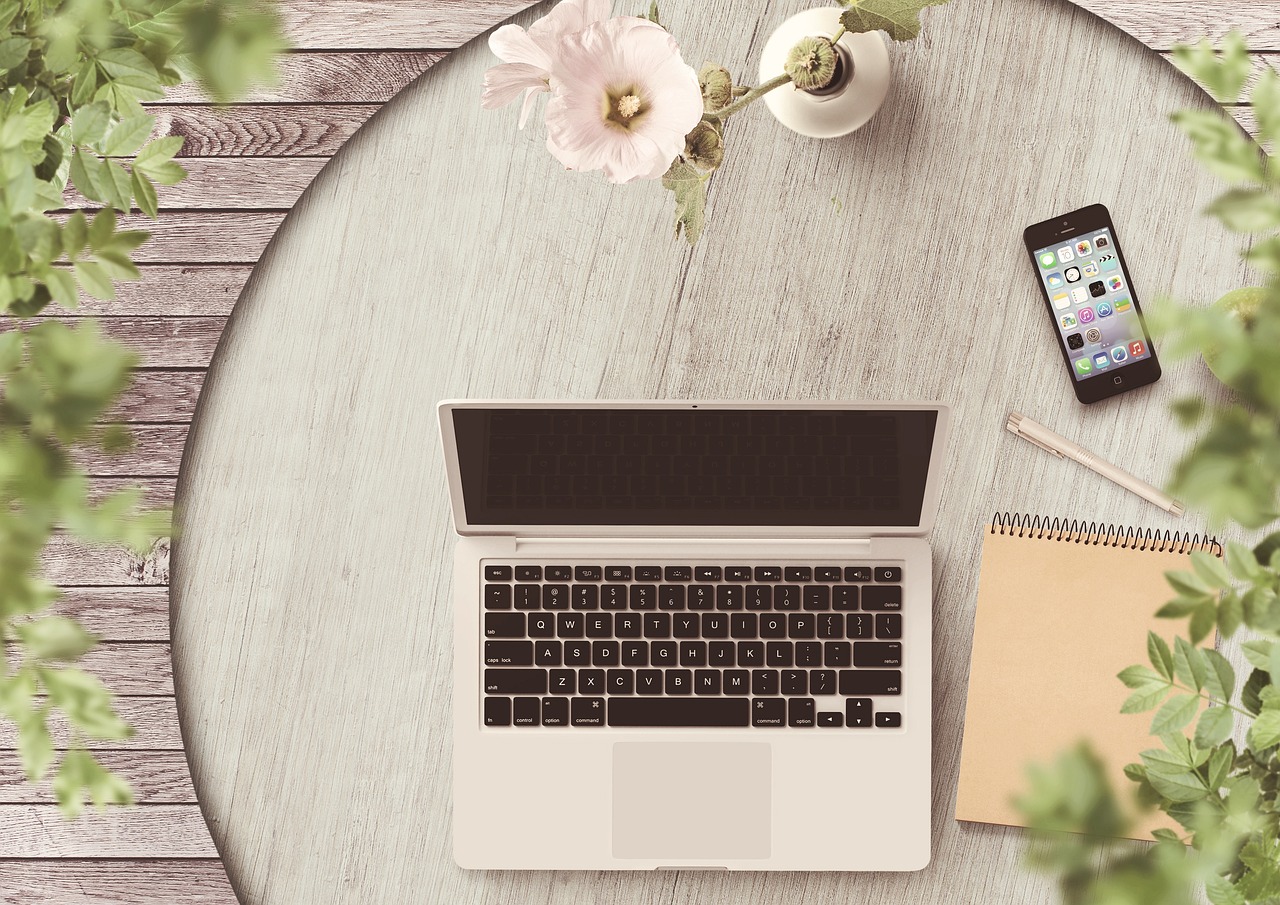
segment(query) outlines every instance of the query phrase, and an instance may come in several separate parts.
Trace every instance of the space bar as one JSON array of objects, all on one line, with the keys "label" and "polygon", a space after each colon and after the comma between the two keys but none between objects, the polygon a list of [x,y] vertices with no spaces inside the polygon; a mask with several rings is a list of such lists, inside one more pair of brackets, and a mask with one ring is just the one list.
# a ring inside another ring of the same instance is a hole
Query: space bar
[{"label": "space bar", "polygon": [[726,727],[749,726],[749,700],[744,698],[611,698],[608,702],[608,725],[615,727]]}]

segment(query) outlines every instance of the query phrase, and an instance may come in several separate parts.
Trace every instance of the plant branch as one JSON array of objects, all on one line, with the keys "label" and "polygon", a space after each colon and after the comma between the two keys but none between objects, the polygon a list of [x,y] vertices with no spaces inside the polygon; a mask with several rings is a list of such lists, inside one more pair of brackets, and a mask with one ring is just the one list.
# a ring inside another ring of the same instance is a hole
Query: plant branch
[{"label": "plant branch", "polygon": [[1175,688],[1193,695],[1202,699],[1212,704],[1225,707],[1249,720],[1255,720],[1256,716],[1226,701],[1219,700],[1204,692],[1193,689],[1175,682],[1170,682],[1171,687]]},{"label": "plant branch", "polygon": [[719,110],[704,115],[703,120],[709,122],[722,122],[768,93],[786,84],[790,84],[792,80],[790,76],[784,73],[751,89],[739,99]]}]

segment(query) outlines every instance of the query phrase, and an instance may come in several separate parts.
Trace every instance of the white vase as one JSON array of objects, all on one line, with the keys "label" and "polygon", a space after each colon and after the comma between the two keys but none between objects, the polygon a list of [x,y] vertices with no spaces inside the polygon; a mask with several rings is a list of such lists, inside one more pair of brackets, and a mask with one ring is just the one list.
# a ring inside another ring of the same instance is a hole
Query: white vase
[{"label": "white vase", "polygon": [[[852,68],[852,74],[839,85],[821,92],[808,92],[786,85],[764,96],[765,103],[781,124],[800,134],[815,138],[832,138],[849,134],[867,123],[881,107],[888,92],[891,78],[891,68],[885,39],[880,32],[844,34],[836,46],[842,57],[842,64]],[[813,36],[831,37],[839,29],[842,7],[810,9],[786,20],[773,32],[763,51],[759,75],[762,82],[782,74],[789,52],[803,38]]]}]

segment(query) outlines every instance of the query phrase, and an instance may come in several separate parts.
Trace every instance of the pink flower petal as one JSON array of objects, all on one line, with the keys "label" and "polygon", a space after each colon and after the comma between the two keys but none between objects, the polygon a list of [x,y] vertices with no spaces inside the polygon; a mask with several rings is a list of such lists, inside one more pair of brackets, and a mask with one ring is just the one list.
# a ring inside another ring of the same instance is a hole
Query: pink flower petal
[{"label": "pink flower petal", "polygon": [[[544,72],[533,65],[521,63],[510,63],[492,67],[484,74],[484,88],[481,99],[482,106],[487,109],[495,109],[505,106],[515,100],[522,91],[537,93],[549,90]],[[526,96],[526,108],[529,103]]]},{"label": "pink flower petal", "polygon": [[513,25],[504,25],[490,35],[489,46],[493,53],[505,63],[531,65],[545,72],[551,71],[552,59],[550,53],[519,26]]}]

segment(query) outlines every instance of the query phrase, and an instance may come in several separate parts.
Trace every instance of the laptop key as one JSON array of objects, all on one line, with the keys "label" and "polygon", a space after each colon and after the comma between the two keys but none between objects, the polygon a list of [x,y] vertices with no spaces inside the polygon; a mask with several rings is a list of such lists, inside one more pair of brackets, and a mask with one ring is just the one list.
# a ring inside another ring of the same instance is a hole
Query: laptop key
[{"label": "laptop key", "polygon": [[655,669],[641,669],[636,672],[636,693],[640,695],[661,695],[663,691],[663,674],[661,670]]},{"label": "laptop key", "polygon": [[815,669],[809,673],[809,693],[815,696],[836,694],[837,690],[836,677],[836,671],[828,669]]},{"label": "laptop key", "polygon": [[781,693],[785,696],[795,696],[808,694],[808,673],[802,669],[788,669],[781,671],[780,678]]},{"label": "laptop key", "polygon": [[501,610],[512,609],[512,585],[495,585],[491,584],[485,586],[484,598],[486,610]]},{"label": "laptop key", "polygon": [[880,582],[898,583],[902,581],[902,569],[897,567],[877,567],[874,571],[875,581]]},{"label": "laptop key", "polygon": [[824,585],[812,585],[804,587],[803,598],[803,605],[805,610],[814,611],[824,611],[830,609],[831,587]]},{"label": "laptop key", "polygon": [[504,697],[487,697],[484,702],[484,726],[509,726],[511,722],[511,713],[512,703],[510,698]]},{"label": "laptop key", "polygon": [[592,645],[592,665],[598,667],[618,666],[620,662],[620,644],[615,641],[595,641]]},{"label": "laptop key", "polygon": [[557,667],[561,665],[562,657],[562,642],[556,641],[537,641],[535,645],[535,660],[537,665],[543,667]]},{"label": "laptop key", "polygon": [[750,675],[747,670],[737,669],[723,671],[723,694],[728,695],[745,695],[749,693],[750,687]]},{"label": "laptop key", "polygon": [[832,609],[839,611],[857,610],[859,606],[859,588],[855,585],[837,585],[832,588]]},{"label": "laptop key", "polygon": [[718,585],[716,591],[716,605],[719,610],[742,610],[744,605],[744,587],[740,585]]},{"label": "laptop key", "polygon": [[525,613],[486,613],[484,621],[484,633],[486,638],[524,638],[526,634]]},{"label": "laptop key", "polygon": [[606,585],[601,588],[600,599],[600,607],[605,610],[622,610],[627,608],[627,585]]},{"label": "laptop key", "polygon": [[542,605],[545,610],[559,610],[568,609],[570,604],[570,591],[568,585],[560,584],[549,584],[542,587]]},{"label": "laptop key", "polygon": [[511,566],[495,565],[489,565],[485,567],[485,579],[491,581],[511,581],[513,576],[513,571]]},{"label": "laptop key", "polygon": [[585,619],[581,614],[570,612],[568,613],[558,613],[556,622],[557,628],[557,636],[561,638],[584,638],[584,627]]},{"label": "laptop key", "polygon": [[630,698],[613,698],[608,701],[608,725],[615,727],[725,727],[748,726],[750,719],[748,700],[740,698],[695,697],[674,699],[634,697]]},{"label": "laptop key", "polygon": [[754,570],[754,580],[758,582],[777,582],[782,580],[783,574],[781,567],[777,566],[757,566]]},{"label": "laptop key", "polygon": [[596,695],[601,695],[605,693],[606,672],[602,669],[581,669],[578,673],[579,692],[583,694]]},{"label": "laptop key", "polygon": [[687,667],[698,667],[705,666],[707,661],[707,644],[703,641],[685,641],[680,644],[680,665]]},{"label": "laptop key", "polygon": [[771,667],[792,667],[794,662],[794,648],[792,642],[778,641],[776,642],[768,642],[766,646],[766,664]]},{"label": "laptop key", "polygon": [[872,579],[872,569],[868,566],[850,566],[845,568],[844,580],[848,582],[870,582]]},{"label": "laptop key", "polygon": [[696,670],[694,674],[694,694],[699,695],[720,695],[721,675],[720,671],[711,669]]},{"label": "laptop key", "polygon": [[605,726],[605,702],[603,698],[595,697],[584,697],[582,698],[573,698],[571,702],[571,724],[576,727]]},{"label": "laptop key", "polygon": [[815,704],[812,698],[791,698],[788,702],[788,724],[793,727],[813,727],[815,723]]},{"label": "laptop key", "polygon": [[542,566],[516,566],[514,569],[514,577],[516,581],[526,582],[529,581],[541,581],[543,576]]},{"label": "laptop key", "polygon": [[630,581],[632,577],[632,568],[628,566],[613,565],[613,566],[605,566],[604,573],[605,580],[612,582],[625,581]]},{"label": "laptop key", "polygon": [[710,639],[727,638],[729,634],[729,616],[723,613],[714,612],[701,614],[701,629],[702,637]]},{"label": "laptop key", "polygon": [[541,608],[541,585],[521,584],[515,586],[514,607],[519,610],[535,610]]},{"label": "laptop key", "polygon": [[800,641],[795,643],[795,667],[817,667],[822,665],[822,643],[815,641]]},{"label": "laptop key", "polygon": [[902,616],[898,613],[878,613],[875,617],[875,634],[877,639],[900,639],[902,635]]},{"label": "laptop key", "polygon": [[843,570],[839,567],[817,567],[815,570],[815,580],[822,582],[829,582],[834,583],[842,581],[843,575]]},{"label": "laptop key", "polygon": [[786,611],[793,611],[801,609],[801,590],[799,585],[779,585],[774,588],[773,595],[773,605],[774,609]]},{"label": "laptop key", "polygon": [[529,613],[526,634],[532,638],[550,638],[555,636],[555,615],[548,613]]},{"label": "laptop key", "polygon": [[684,585],[669,585],[665,584],[658,587],[658,608],[662,610],[685,610],[686,590]]},{"label": "laptop key", "polygon": [[764,667],[764,643],[756,641],[743,641],[738,643],[738,664],[745,667]]},{"label": "laptop key", "polygon": [[635,674],[633,670],[624,668],[608,669],[606,677],[606,690],[611,695],[629,695],[634,693],[635,684]]},{"label": "laptop key", "polygon": [[846,641],[830,641],[824,643],[824,666],[832,669],[847,668],[851,665],[851,643]]},{"label": "laptop key", "polygon": [[901,726],[901,714],[898,712],[892,712],[880,711],[875,714],[875,726],[882,728],[897,728]]},{"label": "laptop key", "polygon": [[573,585],[571,595],[571,604],[573,609],[582,610],[593,610],[599,607],[599,587],[595,585]]},{"label": "laptop key", "polygon": [[666,613],[646,613],[643,617],[643,629],[644,637],[663,639],[671,637],[671,616]]},{"label": "laptop key", "polygon": [[672,633],[675,638],[699,638],[701,631],[701,622],[698,615],[690,614],[676,614],[672,620]]},{"label": "laptop key", "polygon": [[863,588],[861,595],[862,609],[870,611],[897,611],[902,609],[902,590],[900,586],[882,586],[872,585]]},{"label": "laptop key", "polygon": [[715,605],[714,586],[705,585],[693,585],[688,588],[687,605],[690,610],[703,611],[713,609]]},{"label": "laptop key", "polygon": [[746,587],[745,609],[751,611],[769,610],[772,605],[772,587],[767,585],[751,585]]},{"label": "laptop key", "polygon": [[665,641],[661,642],[650,642],[650,656],[652,665],[656,667],[663,667],[674,666],[678,661],[678,644],[673,641]]},{"label": "laptop key", "polygon": [[652,610],[657,608],[657,586],[649,584],[637,584],[630,587],[630,609],[635,610]]},{"label": "laptop key", "polygon": [[758,636],[758,616],[754,613],[733,613],[730,618],[730,636],[736,639],[752,639]]},{"label": "laptop key", "polygon": [[601,581],[603,578],[603,569],[599,566],[577,566],[574,570],[574,579],[579,582],[596,581]]},{"label": "laptop key", "polygon": [[786,637],[787,625],[786,616],[782,615],[766,615],[761,617],[759,624],[759,629],[760,637],[765,638],[773,638],[777,639]]},{"label": "laptop key", "polygon": [[544,697],[541,703],[541,717],[543,726],[555,727],[568,725],[569,717],[569,699],[565,697]]},{"label": "laptop key", "polygon": [[583,617],[585,621],[585,632],[587,638],[608,638],[613,636],[613,613],[593,613]]},{"label": "laptop key", "polygon": [[692,672],[688,669],[673,669],[666,671],[664,676],[665,682],[665,691],[667,695],[687,695],[691,694]]},{"label": "laptop key", "polygon": [[777,670],[767,669],[757,669],[751,671],[752,694],[758,696],[773,696],[779,694],[779,674]]},{"label": "laptop key", "polygon": [[820,727],[842,727],[844,714],[838,712],[819,712],[817,716],[817,725]]},{"label": "laptop key", "polygon": [[866,728],[872,726],[872,701],[867,698],[851,698],[846,701],[845,723],[850,728]]},{"label": "laptop key", "polygon": [[752,580],[752,570],[750,567],[738,566],[727,566],[724,572],[726,581],[735,582],[747,582]]},{"label": "laptop key", "polygon": [[730,667],[735,665],[735,657],[736,645],[729,641],[711,641],[708,646],[708,665],[715,667]]},{"label": "laptop key", "polygon": [[484,651],[485,665],[490,666],[533,666],[533,642],[527,641],[486,641]]},{"label": "laptop key", "polygon": [[546,566],[544,571],[546,580],[551,581],[567,581],[572,580],[573,574],[573,569],[569,566]]},{"label": "laptop key", "polygon": [[817,637],[825,639],[839,639],[845,636],[845,616],[835,613],[824,613],[817,616]]},{"label": "laptop key", "polygon": [[621,644],[621,662],[624,667],[642,667],[648,665],[648,644],[642,641],[629,641]]},{"label": "laptop key", "polygon": [[815,638],[815,626],[814,613],[791,613],[787,615],[788,637],[795,639],[802,639]]},{"label": "laptop key", "polygon": [[694,568],[694,577],[697,582],[713,582],[722,580],[722,571],[720,566],[698,566]]},{"label": "laptop key", "polygon": [[539,697],[516,697],[513,702],[512,717],[512,725],[519,726],[529,726],[541,724],[541,703]]},{"label": "laptop key", "polygon": [[635,581],[646,582],[661,581],[663,577],[663,571],[662,567],[656,566],[635,566]]},{"label": "laptop key", "polygon": [[894,667],[901,666],[902,660],[902,643],[892,641],[866,641],[856,643],[853,650],[854,664],[858,667]]},{"label": "laptop key", "polygon": [[546,669],[506,668],[484,670],[484,685],[486,694],[512,695],[517,694],[546,694],[548,685],[548,674]]},{"label": "laptop key", "polygon": [[871,615],[860,613],[847,615],[845,636],[852,639],[870,639],[872,635],[873,624]]},{"label": "laptop key", "polygon": [[573,695],[576,690],[576,671],[572,669],[551,669],[549,677],[549,690],[552,694],[561,695]]},{"label": "laptop key", "polygon": [[752,725],[757,727],[785,726],[786,714],[786,701],[780,698],[763,698],[751,701],[751,709]]},{"label": "laptop key", "polygon": [[642,634],[642,615],[634,613],[618,613],[614,619],[614,636],[623,639],[633,639],[640,638]]},{"label": "laptop key", "polygon": [[693,572],[692,567],[686,566],[666,566],[663,571],[663,580],[670,582],[687,582],[692,580],[693,576]]},{"label": "laptop key", "polygon": [[900,670],[847,669],[838,672],[839,694],[850,696],[901,695],[902,674]]}]

